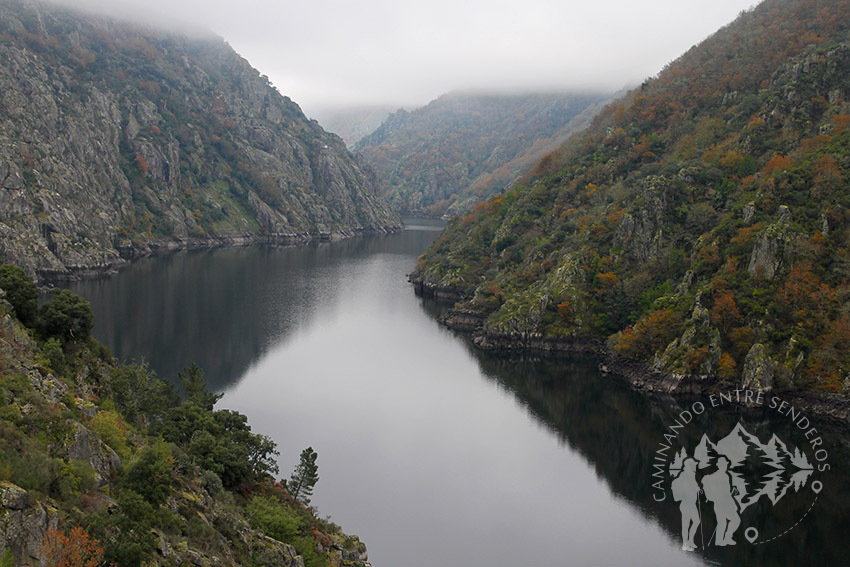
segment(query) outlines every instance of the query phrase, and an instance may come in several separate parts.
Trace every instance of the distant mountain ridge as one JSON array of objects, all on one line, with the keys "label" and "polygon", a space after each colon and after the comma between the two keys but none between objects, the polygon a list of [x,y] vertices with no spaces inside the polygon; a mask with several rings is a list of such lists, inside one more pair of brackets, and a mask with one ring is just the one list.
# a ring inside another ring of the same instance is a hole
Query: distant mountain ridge
[{"label": "distant mountain ridge", "polygon": [[311,114],[322,126],[327,131],[337,134],[344,140],[348,147],[352,147],[363,138],[378,128],[391,113],[398,110],[398,106],[375,105],[346,108],[328,109],[319,109]]},{"label": "distant mountain ridge", "polygon": [[244,242],[291,241],[390,229],[402,223],[378,193],[374,172],[348,151],[340,138],[323,130],[218,37],[189,37],[80,13],[48,4],[2,1],[0,9],[0,262],[14,262],[43,277],[108,267],[153,250]]},{"label": "distant mountain ridge", "polygon": [[566,93],[502,95],[468,92],[454,92],[442,96],[425,106],[409,112],[402,109],[392,114],[374,132],[360,140],[354,147],[375,169],[386,184],[387,197],[397,209],[408,213],[434,215],[453,214],[467,210],[482,200],[508,187],[544,155],[558,147],[571,134],[586,127],[606,96],[598,94]]}]

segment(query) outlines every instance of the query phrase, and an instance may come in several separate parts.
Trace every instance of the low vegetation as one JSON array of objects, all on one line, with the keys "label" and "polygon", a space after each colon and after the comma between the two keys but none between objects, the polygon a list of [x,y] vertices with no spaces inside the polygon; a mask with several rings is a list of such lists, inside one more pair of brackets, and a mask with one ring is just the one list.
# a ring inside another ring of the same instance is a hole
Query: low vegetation
[{"label": "low vegetation", "polygon": [[[342,553],[348,549],[366,550],[360,542],[341,533],[340,527],[319,518],[306,497],[318,480],[315,453],[310,448],[307,461],[292,476],[300,482],[293,494],[284,483],[275,480],[277,448],[271,438],[252,432],[246,416],[234,411],[214,408],[221,395],[206,390],[201,369],[192,365],[178,376],[185,394],[182,398],[171,384],[159,379],[144,365],[118,363],[90,334],[94,315],[85,299],[60,289],[41,308],[33,309],[33,299],[39,297],[35,285],[18,267],[0,266],[0,403],[0,489],[5,494],[0,515],[9,526],[20,524],[21,530],[0,529],[0,565],[21,564],[23,551],[42,558],[46,565],[69,567],[171,565],[213,560],[224,565],[279,565],[299,554],[308,566],[354,565],[357,561],[343,560]],[[47,522],[30,525],[26,519],[46,509]],[[9,495],[24,494],[18,503]],[[34,539],[39,543],[36,549],[26,541]]]}]

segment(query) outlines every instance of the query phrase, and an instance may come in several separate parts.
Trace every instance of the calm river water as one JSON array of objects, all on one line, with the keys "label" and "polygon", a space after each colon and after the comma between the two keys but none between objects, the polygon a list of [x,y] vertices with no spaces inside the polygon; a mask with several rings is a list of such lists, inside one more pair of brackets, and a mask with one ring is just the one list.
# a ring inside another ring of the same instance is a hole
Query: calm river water
[{"label": "calm river water", "polygon": [[138,261],[113,277],[75,283],[70,288],[91,300],[97,317],[95,333],[120,359],[145,359],[161,376],[172,379],[180,369],[194,362],[204,367],[210,387],[225,394],[219,405],[246,413],[255,431],[269,435],[279,444],[281,474],[287,478],[304,447],[317,450],[320,478],[312,501],[320,511],[365,541],[375,567],[457,566],[464,567],[595,565],[850,565],[850,463],[847,437],[816,421],[825,444],[812,448],[788,417],[767,406],[746,411],[729,404],[706,410],[685,427],[679,440],[693,456],[704,433],[715,444],[739,423],[768,447],[772,435],[804,451],[816,466],[815,449],[827,448],[830,470],[791,481],[778,472],[789,459],[760,474],[749,464],[750,496],[767,486],[755,504],[740,512],[742,524],[734,536],[735,546],[717,547],[716,522],[705,494],[699,497],[700,528],[696,529],[696,552],[682,551],[681,510],[670,494],[653,489],[653,461],[669,425],[696,401],[644,396],[598,374],[595,360],[507,359],[479,352],[463,337],[440,327],[435,319],[444,307],[416,297],[405,278],[418,257],[438,234],[439,224],[413,220],[403,233],[294,247],[259,247],[183,253]]}]

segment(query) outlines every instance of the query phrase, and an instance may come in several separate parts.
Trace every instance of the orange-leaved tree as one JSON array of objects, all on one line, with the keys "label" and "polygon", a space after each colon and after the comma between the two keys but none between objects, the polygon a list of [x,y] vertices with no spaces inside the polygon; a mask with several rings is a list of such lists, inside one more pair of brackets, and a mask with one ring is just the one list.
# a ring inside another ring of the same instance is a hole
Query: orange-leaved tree
[{"label": "orange-leaved tree", "polygon": [[48,530],[41,544],[40,549],[46,564],[51,567],[99,567],[102,563],[104,551],[97,539],[91,537],[84,528],[77,526],[72,529],[69,534],[59,530]]}]

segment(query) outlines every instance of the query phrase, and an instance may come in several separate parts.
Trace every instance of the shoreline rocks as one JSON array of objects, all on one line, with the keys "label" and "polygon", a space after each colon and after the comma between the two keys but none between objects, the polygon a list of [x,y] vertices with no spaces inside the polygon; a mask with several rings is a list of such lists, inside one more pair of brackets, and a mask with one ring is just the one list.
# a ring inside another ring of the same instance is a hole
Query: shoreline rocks
[{"label": "shoreline rocks", "polygon": [[[561,337],[544,335],[540,333],[495,333],[484,329],[485,313],[466,308],[450,308],[439,320],[440,324],[457,331],[471,335],[472,344],[483,350],[511,355],[530,352],[541,355],[557,357],[578,353],[591,354],[599,358],[599,370],[602,374],[625,382],[635,389],[644,392],[679,396],[708,394],[738,388],[747,388],[776,393],[796,406],[812,413],[823,419],[846,426],[850,426],[850,400],[839,394],[803,390],[775,389],[769,380],[749,380],[744,383],[732,383],[711,375],[676,374],[663,371],[646,363],[622,357],[613,352],[603,341],[587,337],[567,336]],[[413,278],[409,278],[414,285],[417,295],[442,299],[460,299],[464,296],[454,289],[440,290],[438,286],[429,286]]]}]

